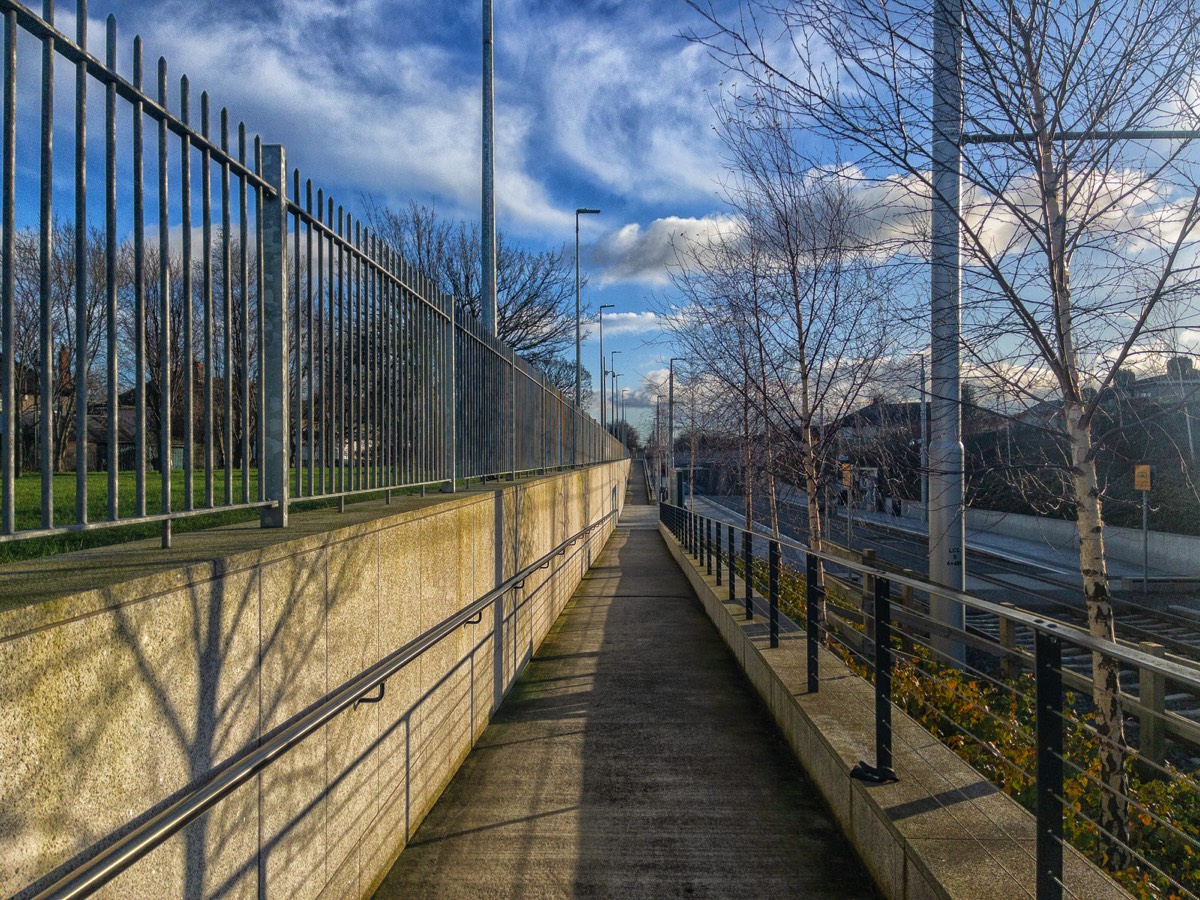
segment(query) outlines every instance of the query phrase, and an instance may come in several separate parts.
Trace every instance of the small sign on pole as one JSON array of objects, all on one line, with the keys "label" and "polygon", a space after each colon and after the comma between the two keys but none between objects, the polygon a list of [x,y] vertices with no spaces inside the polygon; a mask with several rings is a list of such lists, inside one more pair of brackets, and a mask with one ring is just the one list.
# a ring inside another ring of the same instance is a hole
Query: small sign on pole
[{"label": "small sign on pole", "polygon": [[1135,490],[1147,492],[1151,490],[1151,481],[1152,473],[1150,464],[1136,464],[1134,471],[1134,486]]},{"label": "small sign on pole", "polygon": [[1143,541],[1143,596],[1147,596],[1149,575],[1148,568],[1148,495],[1151,489],[1152,479],[1152,467],[1148,464],[1136,464],[1134,471],[1134,489],[1142,492],[1142,519]]}]

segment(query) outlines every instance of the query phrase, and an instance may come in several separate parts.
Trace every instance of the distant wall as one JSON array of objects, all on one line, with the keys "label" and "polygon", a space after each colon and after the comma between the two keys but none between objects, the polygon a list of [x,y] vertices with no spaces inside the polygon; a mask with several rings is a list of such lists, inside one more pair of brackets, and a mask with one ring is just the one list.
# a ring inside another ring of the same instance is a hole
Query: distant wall
[{"label": "distant wall", "polygon": [[[0,896],[48,884],[59,871],[168,805],[185,790],[313,705],[371,664],[432,628],[624,501],[627,461],[454,495],[399,500],[375,514],[322,512],[294,515],[292,528],[272,533],[246,526],[176,537],[176,568],[136,571],[146,548],[128,547],[55,559],[64,582],[79,581],[81,567],[94,566],[107,585],[0,611]],[[542,640],[613,528],[612,519],[505,598],[480,624],[464,626],[388,680],[384,701],[345,712],[107,886],[104,896],[214,896],[361,897],[372,891],[483,731],[493,710]],[[36,582],[41,593],[54,568],[42,564],[0,567],[0,593]],[[206,554],[205,547],[235,548],[242,540],[254,549]]]},{"label": "distant wall", "polygon": [[[971,529],[1032,540],[1041,540],[1057,548],[1079,552],[1075,522],[973,508],[966,510],[966,526]],[[1148,559],[1150,568],[1176,575],[1200,576],[1200,536],[1184,535],[1150,531],[1148,535]],[[1143,535],[1141,530],[1107,525],[1104,531],[1106,557],[1140,569],[1143,561]],[[920,520],[921,514],[920,504],[904,501],[904,517]]]}]

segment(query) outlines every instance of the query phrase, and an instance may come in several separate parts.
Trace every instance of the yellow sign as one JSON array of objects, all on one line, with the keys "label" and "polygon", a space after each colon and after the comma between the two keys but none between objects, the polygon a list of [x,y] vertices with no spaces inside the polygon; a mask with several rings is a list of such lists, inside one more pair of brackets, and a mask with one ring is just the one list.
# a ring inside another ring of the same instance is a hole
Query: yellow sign
[{"label": "yellow sign", "polygon": [[844,462],[841,466],[842,474],[842,482],[844,487],[849,488],[852,486],[852,465]]},{"label": "yellow sign", "polygon": [[1134,477],[1134,489],[1140,491],[1151,491],[1151,466],[1147,464],[1139,464],[1135,466]]}]

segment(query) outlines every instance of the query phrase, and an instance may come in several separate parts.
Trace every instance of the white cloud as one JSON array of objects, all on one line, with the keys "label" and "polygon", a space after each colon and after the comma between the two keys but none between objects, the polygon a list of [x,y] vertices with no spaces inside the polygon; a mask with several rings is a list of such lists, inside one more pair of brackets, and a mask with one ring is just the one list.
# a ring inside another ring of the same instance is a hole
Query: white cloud
[{"label": "white cloud", "polygon": [[605,333],[609,336],[629,335],[633,334],[642,335],[660,331],[664,325],[663,318],[651,310],[641,312],[627,312],[611,313],[605,316]]},{"label": "white cloud", "polygon": [[740,234],[740,224],[736,217],[718,214],[701,218],[666,217],[654,220],[644,229],[637,223],[631,223],[605,235],[590,248],[590,266],[601,270],[599,280],[602,285],[618,282],[639,282],[652,285],[665,285],[669,280],[669,270],[677,261],[676,248],[682,249],[681,241],[687,240],[702,243]]}]

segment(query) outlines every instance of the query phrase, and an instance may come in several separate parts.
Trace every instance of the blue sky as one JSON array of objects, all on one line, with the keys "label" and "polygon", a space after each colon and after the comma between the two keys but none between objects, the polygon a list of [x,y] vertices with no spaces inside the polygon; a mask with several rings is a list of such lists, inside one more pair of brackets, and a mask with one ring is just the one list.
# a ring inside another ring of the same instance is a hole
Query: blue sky
[{"label": "blue sky", "polygon": [[[652,413],[655,391],[645,383],[662,378],[670,352],[653,311],[671,298],[667,274],[673,235],[713,228],[725,216],[718,194],[722,165],[711,108],[723,71],[703,50],[678,36],[696,22],[682,0],[652,3],[495,0],[498,226],[535,249],[565,245],[573,253],[575,208],[600,207],[602,215],[582,217],[582,268],[591,280],[586,299],[593,309],[606,302],[605,351],[617,350],[621,385],[635,388],[630,419],[641,426]],[[269,2],[93,0],[89,8],[92,52],[103,47],[103,18],[111,11],[119,19],[120,69],[127,75],[131,40],[143,36],[149,72],[160,54],[170,62],[172,89],[187,72],[195,95],[204,90],[265,141],[285,144],[289,161],[348,207],[360,208],[364,193],[398,206],[412,199],[455,217],[478,218],[480,190],[481,3],[431,3],[426,0],[273,0]],[[584,346],[584,363],[596,376],[600,360],[594,331]],[[59,4],[59,27],[72,31],[72,4]]]}]

